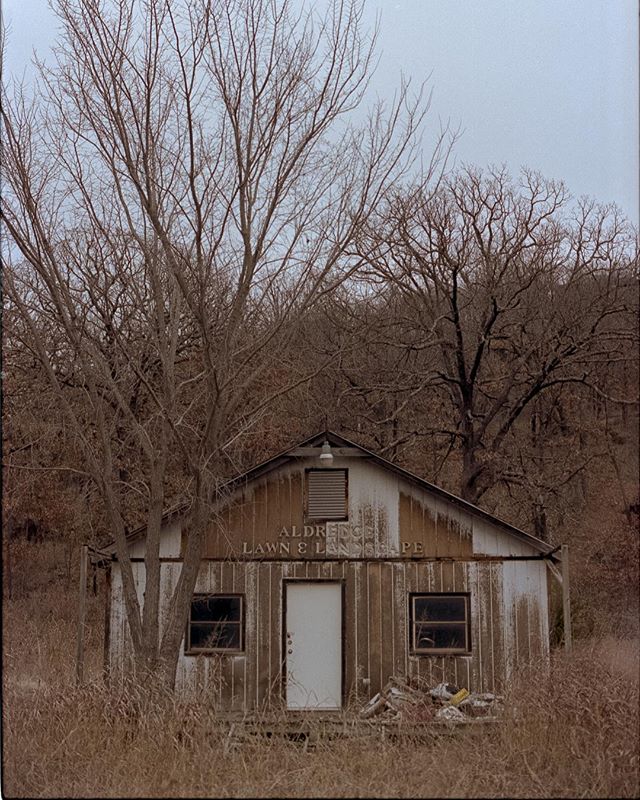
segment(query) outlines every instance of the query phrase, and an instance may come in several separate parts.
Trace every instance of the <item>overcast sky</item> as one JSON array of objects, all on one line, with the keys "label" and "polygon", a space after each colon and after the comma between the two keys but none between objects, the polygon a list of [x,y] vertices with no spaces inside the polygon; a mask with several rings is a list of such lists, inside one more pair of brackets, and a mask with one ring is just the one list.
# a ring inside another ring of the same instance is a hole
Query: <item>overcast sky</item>
[{"label": "overcast sky", "polygon": [[[506,163],[513,174],[523,165],[540,171],[548,178],[563,179],[574,196],[589,195],[602,202],[614,202],[638,225],[639,215],[638,0],[368,0],[365,23],[372,27],[380,13],[379,49],[382,57],[371,87],[381,96],[391,96],[402,72],[418,84],[428,77],[433,93],[431,132],[435,132],[440,120],[464,131],[455,149],[456,162],[482,165]],[[9,30],[4,76],[28,74],[32,50],[45,56],[55,37],[55,20],[45,0],[3,0],[3,16]]]}]

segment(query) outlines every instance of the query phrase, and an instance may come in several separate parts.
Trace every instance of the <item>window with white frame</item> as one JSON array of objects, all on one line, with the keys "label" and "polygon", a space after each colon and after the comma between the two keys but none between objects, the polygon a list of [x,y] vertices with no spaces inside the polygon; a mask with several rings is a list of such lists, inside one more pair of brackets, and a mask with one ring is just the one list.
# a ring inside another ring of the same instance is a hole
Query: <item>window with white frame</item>
[{"label": "window with white frame", "polygon": [[410,595],[410,640],[411,651],[416,654],[431,654],[436,655],[469,653],[471,649],[470,630],[470,599],[468,593],[416,593]]}]

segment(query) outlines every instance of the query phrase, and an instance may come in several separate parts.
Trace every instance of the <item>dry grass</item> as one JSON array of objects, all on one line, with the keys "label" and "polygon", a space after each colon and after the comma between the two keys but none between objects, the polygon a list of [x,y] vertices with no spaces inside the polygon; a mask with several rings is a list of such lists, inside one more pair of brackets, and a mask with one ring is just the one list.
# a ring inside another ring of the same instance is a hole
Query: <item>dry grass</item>
[{"label": "dry grass", "polygon": [[[83,688],[31,689],[9,684],[4,700],[4,795],[20,797],[76,796],[81,797],[146,796],[171,797],[346,797],[350,796],[421,797],[634,797],[638,795],[638,721],[637,645],[612,641],[580,647],[572,657],[556,656],[550,670],[533,669],[521,675],[507,700],[504,722],[493,729],[482,728],[428,741],[370,738],[322,740],[311,750],[295,742],[266,736],[232,749],[225,746],[228,729],[209,707],[183,704],[169,696],[147,697],[135,689],[112,694],[97,685]],[[620,670],[598,655],[613,646],[626,648],[628,663]]]},{"label": "dry grass", "polygon": [[[52,542],[30,543],[20,541],[13,544],[14,556],[12,597],[8,597],[6,579],[3,588],[3,683],[5,690],[11,685],[27,688],[42,686],[60,688],[71,684],[74,680],[77,625],[77,592],[78,552],[74,550],[75,559],[68,565],[66,553]],[[101,666],[104,617],[102,575],[97,574],[96,594],[90,589],[87,596],[88,604],[86,635],[87,643],[86,654],[88,674],[99,675]]]},{"label": "dry grass", "polygon": [[[570,658],[557,653],[549,669],[535,668],[519,676],[507,698],[503,723],[491,729],[484,727],[430,740],[381,738],[321,739],[313,749],[279,737],[262,736],[229,749],[228,728],[204,702],[193,706],[170,696],[144,694],[135,688],[110,693],[98,682],[79,690],[73,687],[76,575],[31,585],[35,575],[55,574],[58,563],[52,554],[48,570],[37,570],[23,562],[25,573],[14,574],[21,593],[4,602],[3,793],[5,797],[529,797],[638,797],[640,790],[638,775],[638,638],[601,637],[578,645]],[[89,675],[99,676],[101,636],[100,596],[91,599],[93,624],[88,634]]]}]

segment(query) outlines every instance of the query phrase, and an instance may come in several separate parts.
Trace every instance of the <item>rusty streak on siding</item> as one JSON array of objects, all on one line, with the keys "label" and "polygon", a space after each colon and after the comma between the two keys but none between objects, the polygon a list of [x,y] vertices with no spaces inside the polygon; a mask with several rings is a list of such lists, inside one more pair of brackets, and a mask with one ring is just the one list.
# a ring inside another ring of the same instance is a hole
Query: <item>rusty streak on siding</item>
[{"label": "rusty streak on siding", "polygon": [[[301,561],[264,563],[204,563],[198,579],[198,590],[224,593],[240,592],[245,595],[245,653],[194,657],[181,654],[177,682],[187,683],[190,674],[195,688],[221,708],[274,708],[283,701],[281,649],[283,630],[281,586],[285,577],[310,580],[345,577],[345,611],[345,696],[373,696],[399,667],[407,663],[409,674],[423,677],[433,683],[443,680],[467,683],[470,690],[499,691],[503,685],[505,646],[502,635],[502,566],[498,563],[453,562],[440,564],[341,562],[334,561],[332,565]],[[407,656],[409,645],[408,595],[412,592],[438,592],[471,591],[472,599],[472,656]],[[544,655],[546,651],[540,634],[542,627],[541,614],[526,578],[516,585],[513,610],[516,628],[517,661],[524,661]],[[114,632],[124,619],[113,619],[118,607],[113,603],[110,627]],[[163,571],[172,570],[171,585],[177,580],[177,572],[173,564],[164,564]],[[125,644],[113,638],[111,654],[115,645],[118,650]],[[359,678],[369,678],[371,683],[363,685]],[[119,658],[112,657],[112,665],[119,663]]]},{"label": "rusty streak on siding", "polygon": [[[208,529],[196,592],[243,593],[245,600],[245,650],[242,654],[220,652],[210,656],[179,656],[177,685],[190,686],[210,703],[235,710],[282,707],[283,701],[284,580],[344,580],[344,661],[345,697],[361,701],[379,691],[393,673],[422,677],[432,685],[443,680],[476,689],[501,692],[515,664],[548,654],[548,628],[545,555],[520,542],[439,496],[380,472],[379,477],[370,463],[349,463],[349,514],[370,552],[330,555],[272,549],[284,533],[303,530],[304,462],[286,465],[239,488]],[[409,595],[414,592],[468,592],[471,596],[471,655],[414,655],[410,650]],[[120,564],[113,563],[110,657],[111,666],[122,670],[131,650],[122,597]],[[181,560],[174,551],[162,558],[162,614],[177,582]],[[139,597],[144,591],[143,558],[133,557]],[[251,547],[251,555],[242,557],[242,542]]]}]

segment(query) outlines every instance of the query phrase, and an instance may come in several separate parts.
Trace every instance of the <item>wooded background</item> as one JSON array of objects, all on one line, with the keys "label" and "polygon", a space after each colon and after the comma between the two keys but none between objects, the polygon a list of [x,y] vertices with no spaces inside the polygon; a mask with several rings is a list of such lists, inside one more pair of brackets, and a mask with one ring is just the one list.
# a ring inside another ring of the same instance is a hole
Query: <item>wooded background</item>
[{"label": "wooded background", "polygon": [[[79,543],[115,538],[124,562],[126,532],[145,522],[149,527],[150,587],[163,507],[190,503],[192,536],[164,653],[177,650],[199,560],[202,531],[223,481],[326,427],[549,542],[572,545],[577,635],[624,618],[638,600],[638,233],[616,208],[570,197],[564,185],[527,170],[512,177],[503,169],[449,168],[456,135],[444,130],[434,153],[421,152],[420,128],[429,122],[427,95],[403,83],[391,104],[379,103],[363,126],[355,129],[348,115],[363,99],[376,39],[361,30],[361,9],[336,3],[321,20],[260,0],[174,6],[164,0],[131,4],[58,1],[55,6],[63,29],[55,66],[42,69],[39,89],[29,98],[19,87],[6,87],[3,106],[5,181],[2,204],[4,272],[3,321],[3,520],[7,592],[16,592],[16,574],[29,584],[21,541],[59,542],[69,565]],[[157,597],[138,608],[130,590],[128,612],[137,648],[150,665],[158,655]]]}]

